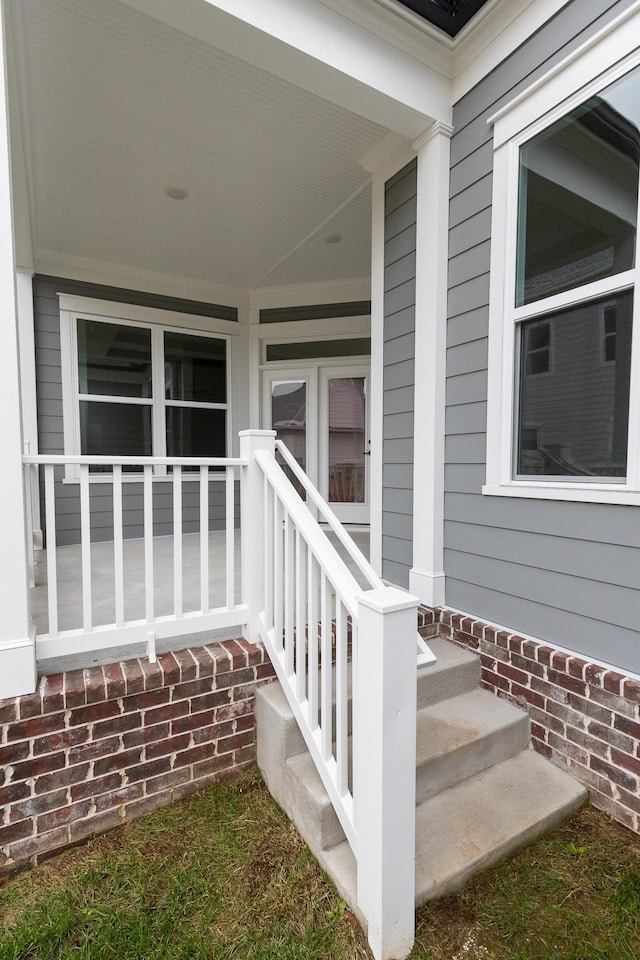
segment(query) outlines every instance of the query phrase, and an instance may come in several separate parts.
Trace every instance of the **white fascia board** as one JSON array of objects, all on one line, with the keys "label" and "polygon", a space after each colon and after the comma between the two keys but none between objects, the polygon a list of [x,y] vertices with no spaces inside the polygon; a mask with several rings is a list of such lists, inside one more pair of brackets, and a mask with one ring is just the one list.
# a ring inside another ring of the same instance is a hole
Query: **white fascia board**
[{"label": "white fascia board", "polygon": [[82,282],[128,288],[143,292],[182,299],[196,300],[209,303],[217,303],[240,309],[248,305],[248,293],[243,289],[225,285],[211,283],[193,278],[142,270],[127,265],[59,254],[52,251],[40,250],[35,255],[35,272],[39,274],[65,278]]},{"label": "white fascia board", "polygon": [[447,77],[451,77],[452,73],[454,39],[411,10],[395,0],[318,0],[325,6],[335,11],[375,36],[382,38],[402,52]]},{"label": "white fascia board", "polygon": [[562,9],[570,0],[490,0],[460,33],[454,43],[452,77],[452,104],[456,102]]},{"label": "white fascia board", "polygon": [[122,0],[127,6],[224,51],[254,66],[409,138],[416,138],[434,120],[451,121],[450,81],[448,76],[408,55],[383,37],[379,37],[317,0],[227,0],[193,0],[188,4],[176,4],[174,0]]}]

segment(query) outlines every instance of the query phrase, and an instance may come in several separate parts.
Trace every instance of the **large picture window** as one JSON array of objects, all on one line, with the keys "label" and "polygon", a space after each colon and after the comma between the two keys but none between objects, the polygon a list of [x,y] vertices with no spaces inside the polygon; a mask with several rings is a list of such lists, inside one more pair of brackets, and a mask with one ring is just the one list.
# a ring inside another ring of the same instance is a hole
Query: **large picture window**
[{"label": "large picture window", "polygon": [[[561,118],[520,148],[515,300],[516,343],[519,354],[519,387],[516,406],[517,435],[515,476],[626,478],[633,295],[640,156],[640,69],[636,69]],[[618,349],[614,360],[603,365],[601,340],[603,324],[608,338],[606,348],[612,358],[612,335]],[[527,424],[537,423],[537,450],[531,451]],[[588,296],[594,282],[600,290],[611,288],[606,298]],[[554,345],[553,368],[549,363],[550,339]],[[529,320],[531,305],[535,306],[536,316]],[[545,372],[545,379],[530,375]],[[612,315],[617,322],[612,334]]]},{"label": "large picture window", "polygon": [[[80,454],[94,456],[223,457],[227,455],[228,386],[227,381],[227,337],[171,330],[160,326],[82,316],[72,318],[71,335],[75,373],[72,377],[76,428],[74,445]],[[110,468],[93,467],[92,472],[98,473]]]},{"label": "large picture window", "polygon": [[[622,17],[602,34],[601,46],[590,44],[491,118],[494,124],[494,202],[492,226],[487,447],[487,482],[482,492],[491,494],[640,503],[640,357],[638,340],[637,241],[640,165],[640,54],[632,45],[633,26]],[[615,59],[598,81],[608,50]],[[625,44],[631,47],[625,64],[623,55]]]}]

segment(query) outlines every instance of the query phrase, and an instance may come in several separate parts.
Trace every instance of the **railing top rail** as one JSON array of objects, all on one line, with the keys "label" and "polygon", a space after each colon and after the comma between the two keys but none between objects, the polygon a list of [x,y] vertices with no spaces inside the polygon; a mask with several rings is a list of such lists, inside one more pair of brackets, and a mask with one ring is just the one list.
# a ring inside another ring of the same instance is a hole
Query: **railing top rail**
[{"label": "railing top rail", "polygon": [[311,515],[293,486],[271,454],[266,451],[257,451],[255,455],[256,459],[271,485],[282,498],[299,531],[326,572],[352,618],[357,616],[356,595],[363,591],[353,575],[330,541]]},{"label": "railing top rail", "polygon": [[127,466],[131,465],[143,467],[148,466],[248,466],[248,461],[242,458],[198,457],[151,457],[115,456],[60,455],[24,455],[22,459],[23,464],[82,465],[94,465],[99,466],[118,465]]},{"label": "railing top rail", "polygon": [[372,588],[382,588],[384,584],[371,565],[362,554],[340,522],[333,511],[309,479],[307,475],[294,458],[284,442],[276,439],[276,447],[288,466],[305,489],[307,496],[321,513],[323,521],[327,523],[363,576]]}]

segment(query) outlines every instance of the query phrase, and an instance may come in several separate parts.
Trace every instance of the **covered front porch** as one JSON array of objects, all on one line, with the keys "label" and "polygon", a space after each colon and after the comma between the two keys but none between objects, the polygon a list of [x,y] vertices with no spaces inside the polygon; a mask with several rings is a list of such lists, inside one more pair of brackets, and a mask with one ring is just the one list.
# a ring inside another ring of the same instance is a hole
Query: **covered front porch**
[{"label": "covered front porch", "polygon": [[[382,581],[384,449],[405,479],[412,469],[413,382],[403,382],[414,351],[433,339],[425,354],[441,381],[443,340],[428,323],[385,329],[385,296],[398,289],[391,315],[442,302],[443,277],[428,247],[447,233],[444,217],[428,242],[424,213],[445,210],[451,107],[448,81],[429,56],[408,57],[385,34],[390,12],[369,33],[323,2],[240,5],[198,0],[158,8],[154,0],[6,0],[2,19],[7,55],[0,127],[11,134],[0,158],[0,285],[7,330],[0,361],[2,518],[9,549],[1,558],[5,616],[0,644],[0,693],[25,712],[49,702],[49,677],[67,709],[68,692],[56,669],[105,665],[103,689],[82,688],[87,738],[99,724],[114,727],[101,746],[81,745],[108,780],[110,759],[101,750],[135,754],[147,773],[153,751],[142,732],[132,748],[125,744],[122,695],[103,705],[118,660],[138,656],[139,676],[125,684],[127,724],[143,724],[157,683],[173,704],[177,686],[207,682],[207,674],[176,652],[194,638],[242,637],[242,643],[202,655],[202,661],[240,660],[256,672],[264,650],[291,702],[343,828],[363,865],[359,892],[377,957],[406,952],[413,930],[413,776],[415,736],[413,686],[417,662],[434,659],[416,635],[416,598]],[[177,738],[191,768],[219,755],[189,732],[202,688],[183,690],[189,721],[172,714],[166,743]],[[396,191],[397,219],[387,201],[387,182],[417,160],[420,165],[420,208]],[[404,495],[389,537],[409,545],[411,518]],[[388,783],[405,784],[392,807],[406,826],[397,841],[385,792]],[[396,364],[397,404],[384,408],[385,364]],[[371,562],[356,548],[338,519],[361,524]],[[401,890],[401,929],[379,905]],[[439,453],[415,512],[429,513]],[[397,749],[382,750],[382,739],[402,713]],[[172,761],[162,760],[165,788],[181,788]],[[428,578],[442,575],[436,557],[419,565]],[[416,289],[416,248],[427,264]],[[367,638],[367,656],[357,656],[361,624]],[[133,774],[125,772],[118,788],[133,791]],[[377,725],[379,748],[369,749],[371,725]],[[234,695],[227,707],[239,736]],[[274,447],[273,426],[290,444]],[[426,446],[436,426],[426,415]],[[76,735],[65,730],[63,752]],[[136,703],[141,674],[145,700]]]}]

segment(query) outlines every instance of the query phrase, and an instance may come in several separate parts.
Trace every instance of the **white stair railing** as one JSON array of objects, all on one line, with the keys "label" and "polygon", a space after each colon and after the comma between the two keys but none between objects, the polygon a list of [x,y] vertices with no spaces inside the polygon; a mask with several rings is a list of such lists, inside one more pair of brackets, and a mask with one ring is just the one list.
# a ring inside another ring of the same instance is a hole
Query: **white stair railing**
[{"label": "white stair railing", "polygon": [[[360,573],[370,589],[384,588],[384,582],[376,573],[370,563],[358,548],[335,514],[297,462],[284,442],[276,439],[275,446],[278,454],[283,460],[298,482],[305,491],[308,505],[312,504],[318,515],[319,521],[327,524]],[[436,662],[436,657],[418,632],[416,636],[417,652],[417,665],[421,666]]]},{"label": "white stair railing", "polygon": [[363,590],[276,460],[274,431],[246,431],[241,434],[241,457],[248,462],[242,490],[243,584],[250,612],[246,635],[252,641],[262,640],[357,861],[357,904],[367,920],[369,942],[376,960],[407,957],[413,944],[415,917],[416,616],[418,600],[398,589],[384,585],[362,557],[316,489],[285,459],[307,491],[308,502],[318,509],[371,587]]}]

